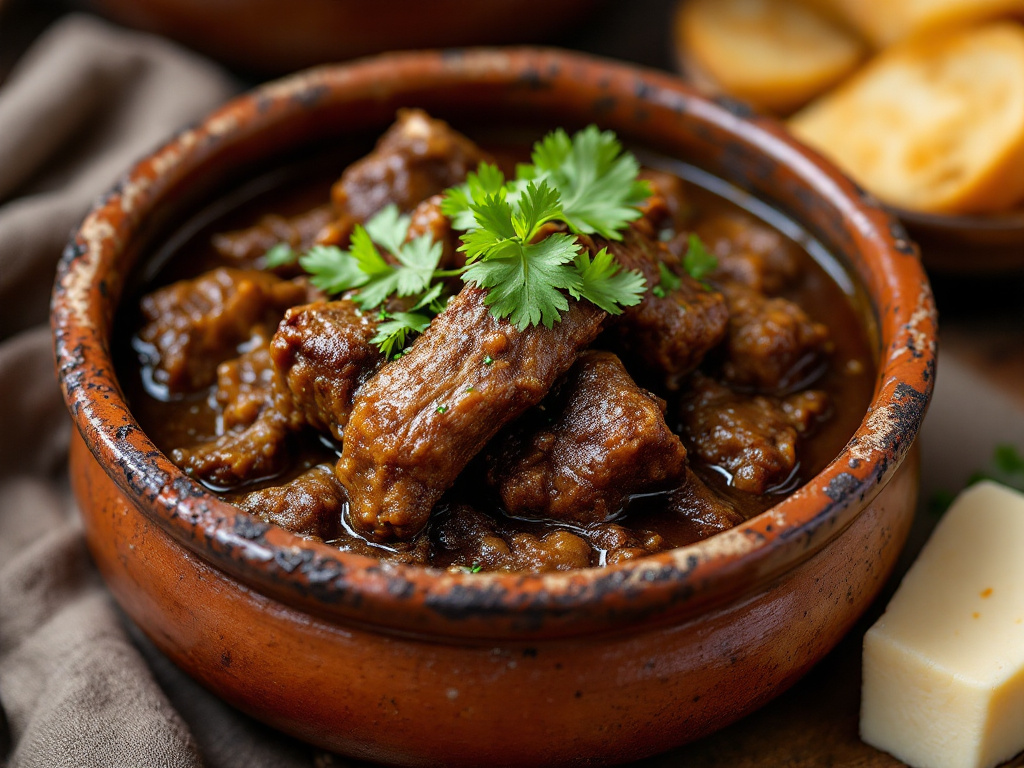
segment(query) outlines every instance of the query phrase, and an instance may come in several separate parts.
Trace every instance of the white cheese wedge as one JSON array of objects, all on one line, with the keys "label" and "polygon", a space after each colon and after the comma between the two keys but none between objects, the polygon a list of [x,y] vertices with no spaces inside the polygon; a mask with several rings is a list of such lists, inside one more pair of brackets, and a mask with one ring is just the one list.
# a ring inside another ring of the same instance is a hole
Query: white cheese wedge
[{"label": "white cheese wedge", "polygon": [[867,633],[864,640],[861,739],[918,768],[986,768],[1002,762],[1024,749],[1024,495],[987,481],[965,490],[947,511],[881,617]]}]

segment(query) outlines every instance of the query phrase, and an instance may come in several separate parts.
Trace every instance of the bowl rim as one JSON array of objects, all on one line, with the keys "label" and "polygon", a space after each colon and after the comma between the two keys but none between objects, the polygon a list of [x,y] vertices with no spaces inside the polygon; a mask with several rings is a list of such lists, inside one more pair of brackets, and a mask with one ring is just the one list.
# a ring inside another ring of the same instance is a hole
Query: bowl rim
[{"label": "bowl rim", "polygon": [[[760,587],[817,553],[847,526],[898,469],[918,432],[934,384],[936,315],[931,291],[916,252],[898,221],[818,154],[801,146],[778,124],[726,99],[705,97],[669,74],[573,52],[535,47],[386,54],[342,65],[318,67],[261,86],[233,100],[135,165],[93,208],[67,246],[58,267],[51,312],[58,376],[68,407],[88,449],[130,502],[187,550],[272,598],[331,620],[369,625],[394,632],[479,639],[570,635],[621,628],[639,621],[687,620]],[[175,182],[217,153],[345,98],[397,98],[424,83],[436,88],[569,87],[580,93],[627,97],[640,108],[685,114],[754,147],[791,172],[833,210],[859,250],[879,266],[878,289],[884,293],[884,306],[876,304],[881,342],[875,391],[868,412],[842,453],[808,483],[764,513],[707,540],[605,568],[543,574],[451,573],[428,567],[392,564],[348,553],[271,526],[221,500],[179,471],[150,441],[132,415],[116,380],[108,339],[124,279],[115,266],[148,216],[173,191]]]}]

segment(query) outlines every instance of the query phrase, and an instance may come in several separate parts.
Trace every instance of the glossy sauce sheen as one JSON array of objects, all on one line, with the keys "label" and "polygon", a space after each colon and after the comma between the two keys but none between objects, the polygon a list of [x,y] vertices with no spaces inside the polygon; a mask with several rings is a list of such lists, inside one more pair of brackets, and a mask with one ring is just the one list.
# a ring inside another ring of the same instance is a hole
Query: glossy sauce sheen
[{"label": "glossy sauce sheen", "polygon": [[[828,393],[831,415],[815,425],[810,436],[799,441],[796,468],[788,478],[762,494],[745,493],[731,487],[726,469],[704,465],[691,449],[688,464],[706,484],[730,501],[744,518],[758,514],[807,481],[837,455],[854,432],[869,401],[874,382],[874,364],[861,317],[854,308],[854,301],[802,247],[789,243],[799,253],[800,276],[779,295],[798,303],[811,318],[828,326],[832,343],[827,366],[811,373],[813,387]],[[153,270],[143,291],[227,264],[209,243],[213,234],[249,226],[265,214],[294,215],[323,204],[337,172],[325,176],[322,164],[300,165],[257,183],[236,196],[237,203],[223,202],[196,215],[151,262]],[[152,371],[140,367],[130,338],[119,339],[120,376],[139,422],[160,448],[169,454],[173,448],[214,437],[216,414],[210,391],[169,398],[152,381]],[[460,516],[460,504],[467,503],[500,519],[502,530],[539,536],[560,529],[571,531],[585,529],[585,524],[512,518],[503,511],[499,495],[485,481],[484,450],[441,499],[432,516],[431,527]],[[633,496],[612,519],[624,527],[663,539],[659,549],[689,543],[698,538],[692,526],[666,510],[667,492]],[[341,447],[333,438],[307,430],[295,436],[289,447],[293,458],[281,472],[223,493],[228,500],[240,499],[240,493],[279,485],[320,464],[337,462]],[[354,533],[342,514],[338,516],[335,534],[326,538],[341,548],[365,553],[402,554],[408,545],[387,545],[365,541]],[[685,190],[696,220],[741,210],[737,205],[690,182]],[[636,380],[667,401],[666,420],[671,428],[681,432],[684,391],[659,391],[641,376]],[[429,563],[443,567],[466,562],[455,546],[435,546]],[[129,299],[121,327],[139,328],[140,322]],[[591,565],[604,565],[605,553],[598,536],[589,538],[596,553],[591,559]]]}]

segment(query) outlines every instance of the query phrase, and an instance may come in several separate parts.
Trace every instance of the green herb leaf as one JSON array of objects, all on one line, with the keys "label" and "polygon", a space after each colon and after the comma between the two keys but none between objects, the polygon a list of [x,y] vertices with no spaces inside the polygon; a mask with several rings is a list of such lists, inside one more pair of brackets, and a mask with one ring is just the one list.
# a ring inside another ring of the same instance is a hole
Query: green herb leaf
[{"label": "green herb leaf", "polygon": [[663,298],[672,292],[679,289],[682,283],[681,278],[677,275],[663,262],[659,262],[658,266],[659,270],[659,283],[652,288],[652,293],[660,298]]},{"label": "green herb leaf", "polygon": [[697,234],[691,233],[688,240],[688,246],[683,265],[686,270],[693,278],[700,280],[716,270],[718,266],[717,257],[708,250]]},{"label": "green herb leaf", "polygon": [[505,186],[504,174],[493,164],[481,162],[476,172],[469,172],[465,183],[447,190],[441,205],[442,213],[452,221],[453,228],[464,231],[475,227],[475,219],[471,207],[474,201],[480,201],[489,196],[496,196]]},{"label": "green herb leaf", "polygon": [[565,220],[574,232],[590,234],[595,233],[609,239],[619,240],[622,236],[620,230],[642,214],[637,208],[651,193],[648,183],[637,179],[639,164],[631,154],[622,152],[621,145],[612,131],[601,132],[595,125],[590,125],[570,139],[564,130],[557,129],[535,145],[532,156],[534,170],[520,167],[521,177],[549,181],[560,193]]},{"label": "green herb leaf", "polygon": [[519,330],[542,323],[549,328],[560,319],[561,313],[568,309],[568,300],[562,290],[578,293],[583,285],[580,276],[575,269],[566,267],[575,257],[580,247],[573,237],[565,234],[554,234],[536,244],[526,245],[510,240],[507,245],[484,260],[473,263],[463,275],[463,280],[489,290],[484,300],[496,317],[509,319]]},{"label": "green herb leaf", "polygon": [[296,263],[299,257],[297,253],[293,250],[290,244],[281,242],[267,250],[264,256],[265,265],[269,268],[275,268],[290,265]]},{"label": "green herb leaf", "polygon": [[300,266],[311,275],[313,285],[329,294],[338,294],[365,284],[369,278],[361,269],[351,254],[334,246],[315,246],[298,259]]},{"label": "green herb leaf", "polygon": [[574,298],[585,298],[610,314],[621,314],[623,307],[634,306],[641,301],[646,285],[645,277],[640,272],[623,270],[607,249],[602,249],[591,259],[588,251],[582,249],[575,257],[574,262],[581,279],[580,288],[575,292],[569,289]]},{"label": "green herb leaf", "polygon": [[1003,444],[996,447],[994,458],[994,462],[998,470],[1003,473],[1010,475],[1019,474],[1024,476],[1024,459],[1014,445]]},{"label": "green herb leaf", "polygon": [[431,321],[431,317],[420,313],[404,312],[398,312],[388,315],[388,319],[378,325],[376,334],[371,340],[388,359],[404,348],[410,335],[419,334],[426,330]]},{"label": "green herb leaf", "polygon": [[397,254],[406,239],[411,218],[406,215],[400,215],[398,207],[394,204],[389,204],[366,222],[365,228],[371,240],[376,243],[390,253]]}]

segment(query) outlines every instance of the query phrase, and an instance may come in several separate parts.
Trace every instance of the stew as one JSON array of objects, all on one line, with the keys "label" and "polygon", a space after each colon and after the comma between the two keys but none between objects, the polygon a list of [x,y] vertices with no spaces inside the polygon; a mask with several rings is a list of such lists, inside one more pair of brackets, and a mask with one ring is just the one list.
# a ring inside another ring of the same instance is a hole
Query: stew
[{"label": "stew", "polygon": [[[662,168],[641,171],[653,192],[618,241],[581,233],[576,241],[592,256],[607,248],[622,269],[642,273],[647,283],[639,302],[615,316],[588,301],[569,298],[560,322],[520,327],[489,312],[486,289],[450,278],[452,297],[400,356],[385,354],[375,342],[386,313],[361,309],[349,293],[325,296],[293,262],[268,266],[267,254],[283,244],[294,251],[349,244],[355,228],[391,204],[410,217],[407,240],[427,234],[441,248],[440,266],[457,270],[464,262],[458,232],[442,211],[442,194],[486,160],[510,169],[523,150],[496,143],[485,150],[441,121],[407,109],[368,155],[350,164],[336,182],[304,175],[235,207],[180,240],[139,303],[123,379],[142,426],[186,473],[240,508],[268,522],[348,551],[397,562],[467,570],[545,571],[608,565],[706,538],[761,512],[807,481],[839,452],[865,413],[874,378],[865,332],[848,294],[802,246],[747,210]],[[712,271],[698,280],[683,269],[688,252],[700,246],[717,257]],[[388,313],[410,309],[392,299]]]}]

